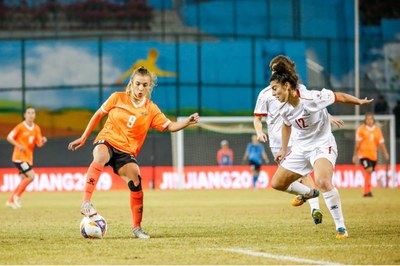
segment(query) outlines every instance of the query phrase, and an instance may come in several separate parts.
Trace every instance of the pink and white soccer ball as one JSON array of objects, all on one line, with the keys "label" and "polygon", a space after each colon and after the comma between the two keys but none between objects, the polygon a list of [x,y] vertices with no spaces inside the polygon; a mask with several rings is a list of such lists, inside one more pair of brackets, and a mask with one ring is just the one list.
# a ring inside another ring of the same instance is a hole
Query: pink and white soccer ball
[{"label": "pink and white soccer ball", "polygon": [[80,231],[83,237],[88,238],[93,238],[102,239],[105,235],[107,231],[107,223],[105,219],[101,215],[97,214],[89,218],[85,216],[82,220],[80,224]]}]

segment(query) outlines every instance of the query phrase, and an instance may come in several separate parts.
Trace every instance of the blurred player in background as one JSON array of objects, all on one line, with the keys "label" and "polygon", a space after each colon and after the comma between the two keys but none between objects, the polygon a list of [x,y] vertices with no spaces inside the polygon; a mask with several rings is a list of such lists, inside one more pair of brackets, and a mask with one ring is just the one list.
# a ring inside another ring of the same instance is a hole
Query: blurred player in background
[{"label": "blurred player in background", "polygon": [[122,178],[127,184],[130,190],[130,205],[132,216],[132,233],[134,237],[146,239],[151,237],[142,230],[141,225],[143,210],[143,195],[139,165],[136,158],[145,140],[148,130],[151,128],[161,131],[167,130],[171,132],[178,131],[198,122],[199,118],[197,113],[190,115],[187,119],[177,122],[172,122],[163,114],[155,103],[150,100],[151,94],[156,82],[156,75],[143,66],[134,70],[124,92],[116,92],[111,95],[96,112],[90,120],[82,136],[69,144],[68,149],[73,151],[78,149],[83,146],[93,130],[104,116],[109,114],[104,126],[97,136],[94,142],[93,155],[93,160],[88,170],[81,207],[81,213],[86,216],[91,217],[97,213],[91,201],[92,195],[101,174],[105,165],[109,165],[113,167],[114,172]]},{"label": "blurred player in background", "polygon": [[233,165],[233,161],[234,155],[232,149],[229,148],[229,144],[227,140],[222,140],[220,144],[221,146],[217,153],[217,162],[219,166],[231,166]]},{"label": "blurred player in background", "polygon": [[384,138],[380,127],[375,124],[375,119],[373,113],[367,113],[365,116],[364,124],[359,127],[356,132],[356,140],[353,159],[353,163],[357,163],[359,159],[360,164],[361,163],[365,170],[364,180],[365,180],[364,186],[364,190],[363,197],[372,197],[371,178],[372,172],[374,172],[376,164],[378,157],[378,145],[387,161],[389,160],[389,155],[387,151],[386,147],[384,143]]},{"label": "blurred player in background", "polygon": [[27,107],[24,113],[24,121],[14,127],[7,137],[8,142],[15,146],[12,155],[12,161],[19,170],[21,181],[12,194],[6,203],[6,206],[16,209],[22,207],[21,198],[22,193],[23,193],[28,185],[33,181],[35,173],[33,169],[33,155],[35,146],[42,147],[47,142],[47,138],[42,136],[41,129],[34,121],[36,117],[36,113],[34,107]]},{"label": "blurred player in background", "polygon": [[244,152],[243,160],[248,162],[251,167],[252,172],[253,176],[253,188],[257,188],[257,183],[259,176],[260,172],[260,168],[262,164],[263,160],[267,163],[269,162],[268,157],[265,151],[263,144],[260,143],[257,138],[257,135],[252,135],[252,137],[251,142],[247,144],[245,154]]},{"label": "blurred player in background", "polygon": [[[340,239],[349,237],[344,221],[339,193],[332,183],[333,172],[337,156],[337,148],[335,139],[331,131],[331,127],[328,113],[326,107],[336,102],[358,105],[368,104],[374,100],[366,99],[359,99],[349,94],[337,92],[325,89],[321,91],[301,91],[297,89],[298,85],[298,76],[287,70],[286,66],[279,62],[274,68],[275,71],[270,78],[270,84],[274,96],[282,103],[279,112],[283,120],[282,129],[282,148],[275,157],[275,161],[280,164],[271,181],[271,186],[275,189],[282,191],[286,191],[291,184],[298,179],[314,171],[315,180],[318,187],[321,191],[326,204],[334,220],[336,228],[336,238]],[[291,134],[292,127],[296,128],[297,133],[292,140],[292,147],[289,152],[288,145]],[[304,185],[304,191],[300,194],[306,197],[316,197],[319,193],[316,195],[310,195],[310,189]]]}]

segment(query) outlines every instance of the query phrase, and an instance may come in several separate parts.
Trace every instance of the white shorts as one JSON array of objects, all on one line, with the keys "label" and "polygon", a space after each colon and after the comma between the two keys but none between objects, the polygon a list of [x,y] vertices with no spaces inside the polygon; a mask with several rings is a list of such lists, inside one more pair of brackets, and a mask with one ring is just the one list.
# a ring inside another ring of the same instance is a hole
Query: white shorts
[{"label": "white shorts", "polygon": [[[281,147],[270,147],[271,153],[272,153],[274,158],[275,158],[277,154],[278,154],[281,149]],[[291,147],[288,147],[287,149],[287,153],[291,151]]]},{"label": "white shorts", "polygon": [[281,166],[286,169],[304,176],[312,172],[313,170],[313,166],[316,160],[321,158],[325,158],[330,161],[334,168],[336,162],[337,156],[337,146],[331,146],[329,147],[318,147],[313,150],[309,151],[303,151],[295,147],[285,155],[281,162]]}]

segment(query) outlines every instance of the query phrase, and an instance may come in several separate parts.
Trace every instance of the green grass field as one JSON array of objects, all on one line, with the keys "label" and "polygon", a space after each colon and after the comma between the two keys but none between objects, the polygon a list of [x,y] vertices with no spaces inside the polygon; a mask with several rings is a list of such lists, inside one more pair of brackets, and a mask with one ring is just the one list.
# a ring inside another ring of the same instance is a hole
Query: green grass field
[{"label": "green grass field", "polygon": [[[344,189],[340,190],[346,223],[350,235],[349,239],[335,240],[335,230],[333,221],[321,197],[320,203],[325,216],[322,225],[316,225],[312,222],[308,204],[297,208],[290,206],[292,195],[268,189],[270,190],[188,191],[145,191],[145,207],[142,228],[153,237],[147,240],[131,238],[130,227],[129,191],[109,192],[95,192],[93,201],[98,211],[108,220],[108,232],[103,240],[84,239],[79,233],[79,224],[82,217],[79,213],[80,201],[82,193],[24,193],[23,198],[23,209],[14,210],[4,207],[0,209],[1,224],[0,235],[0,264],[243,264],[400,264],[400,190],[384,189],[375,189],[373,198],[363,198],[361,189]],[[0,199],[4,203],[9,195],[2,193]]]}]

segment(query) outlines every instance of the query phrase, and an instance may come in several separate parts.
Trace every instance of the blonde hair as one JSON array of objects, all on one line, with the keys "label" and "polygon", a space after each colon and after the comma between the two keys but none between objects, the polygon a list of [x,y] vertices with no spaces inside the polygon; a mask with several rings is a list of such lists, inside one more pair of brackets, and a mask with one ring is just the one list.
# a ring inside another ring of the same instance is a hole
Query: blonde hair
[{"label": "blonde hair", "polygon": [[134,69],[131,75],[129,82],[126,87],[125,90],[128,95],[131,95],[132,91],[131,91],[133,84],[134,77],[137,75],[145,76],[149,76],[150,78],[150,84],[147,93],[146,97],[149,99],[151,98],[151,95],[154,87],[157,86],[157,78],[156,74],[153,73],[143,66],[140,67],[135,69]]}]

